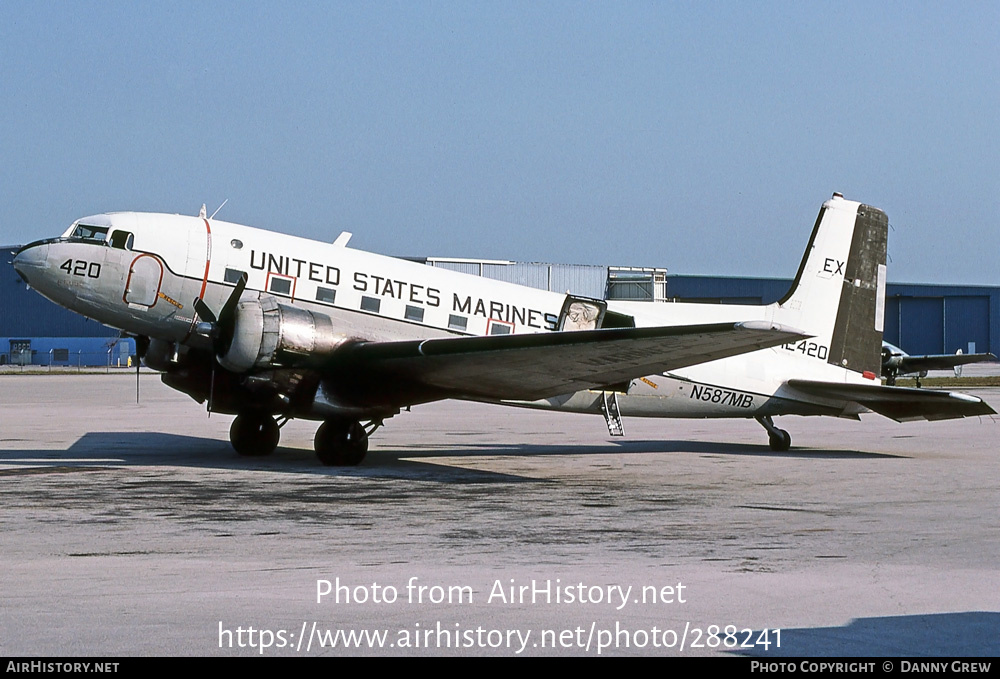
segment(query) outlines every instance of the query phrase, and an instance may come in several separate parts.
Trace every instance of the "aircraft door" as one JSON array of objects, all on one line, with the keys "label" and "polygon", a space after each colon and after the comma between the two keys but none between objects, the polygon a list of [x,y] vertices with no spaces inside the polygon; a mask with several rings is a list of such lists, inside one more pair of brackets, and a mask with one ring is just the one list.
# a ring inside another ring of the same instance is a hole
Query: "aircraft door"
[{"label": "aircraft door", "polygon": [[560,314],[557,329],[563,331],[593,330],[602,327],[602,323],[606,310],[607,305],[605,301],[591,298],[567,295]]},{"label": "aircraft door", "polygon": [[156,304],[163,276],[163,266],[157,257],[147,254],[142,254],[134,259],[130,267],[123,300],[131,306],[138,305],[149,308]]},{"label": "aircraft door", "polygon": [[[635,326],[633,318],[619,313],[608,311],[606,301],[597,299],[567,295],[560,313],[557,328],[561,331],[570,331],[593,330],[601,328],[619,328]],[[607,385],[602,388],[604,392],[602,406],[609,428],[613,436],[623,436],[623,429],[619,412],[616,392],[627,393],[633,381],[629,380],[621,383]]]}]

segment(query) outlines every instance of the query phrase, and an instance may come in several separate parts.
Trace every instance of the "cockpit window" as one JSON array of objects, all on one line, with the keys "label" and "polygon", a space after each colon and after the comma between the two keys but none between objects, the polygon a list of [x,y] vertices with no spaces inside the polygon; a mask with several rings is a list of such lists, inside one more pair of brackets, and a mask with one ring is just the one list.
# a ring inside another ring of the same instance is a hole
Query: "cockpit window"
[{"label": "cockpit window", "polygon": [[113,248],[131,250],[133,245],[133,234],[124,231],[116,230],[112,232],[110,243]]},{"label": "cockpit window", "polygon": [[69,238],[91,241],[105,242],[108,230],[108,227],[91,226],[83,224],[79,224]]}]

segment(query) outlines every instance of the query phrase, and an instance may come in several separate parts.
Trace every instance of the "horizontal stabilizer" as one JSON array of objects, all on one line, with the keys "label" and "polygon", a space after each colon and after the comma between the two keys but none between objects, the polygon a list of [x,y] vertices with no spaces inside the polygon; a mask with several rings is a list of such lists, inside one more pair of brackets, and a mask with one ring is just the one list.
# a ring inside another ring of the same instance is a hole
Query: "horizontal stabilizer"
[{"label": "horizontal stabilizer", "polygon": [[955,392],[886,386],[875,384],[868,385],[793,379],[785,383],[790,387],[814,396],[839,400],[853,401],[873,411],[897,421],[954,419],[964,417],[996,414],[993,408],[977,397]]},{"label": "horizontal stabilizer", "polygon": [[356,401],[358,397],[369,404],[402,405],[440,398],[503,399],[534,400],[602,386],[786,343],[807,336],[796,330],[763,322],[748,322],[659,327],[603,329],[585,331],[444,338],[415,341],[359,343],[339,349],[324,366],[327,374],[337,373],[365,391],[344,396]]}]

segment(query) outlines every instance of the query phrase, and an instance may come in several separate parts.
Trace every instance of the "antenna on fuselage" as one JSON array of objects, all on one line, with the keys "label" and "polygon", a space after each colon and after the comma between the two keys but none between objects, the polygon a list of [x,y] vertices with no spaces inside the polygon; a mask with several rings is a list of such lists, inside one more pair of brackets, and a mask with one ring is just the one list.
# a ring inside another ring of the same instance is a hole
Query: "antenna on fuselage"
[{"label": "antenna on fuselage", "polygon": [[214,211],[209,219],[213,219],[216,215],[228,201],[228,198],[223,201],[223,203]]}]

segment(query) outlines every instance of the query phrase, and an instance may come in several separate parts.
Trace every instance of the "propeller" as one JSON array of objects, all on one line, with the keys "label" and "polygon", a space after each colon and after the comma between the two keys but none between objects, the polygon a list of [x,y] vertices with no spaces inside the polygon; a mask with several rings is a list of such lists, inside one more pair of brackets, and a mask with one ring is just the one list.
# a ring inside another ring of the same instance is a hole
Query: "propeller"
[{"label": "propeller", "polygon": [[217,317],[201,297],[195,299],[193,305],[200,318],[205,320],[195,328],[198,333],[213,340],[213,348],[217,356],[225,354],[232,342],[235,330],[236,311],[240,298],[246,287],[248,279],[247,273],[243,272],[236,284],[236,286]]},{"label": "propeller", "polygon": [[195,298],[193,305],[199,317],[205,320],[196,326],[196,330],[199,334],[211,338],[215,355],[212,362],[209,395],[207,407],[210,416],[212,409],[214,395],[215,369],[218,360],[218,356],[223,355],[229,350],[235,333],[236,311],[240,298],[246,287],[248,279],[247,273],[243,272],[218,316],[210,308],[201,297]]}]

